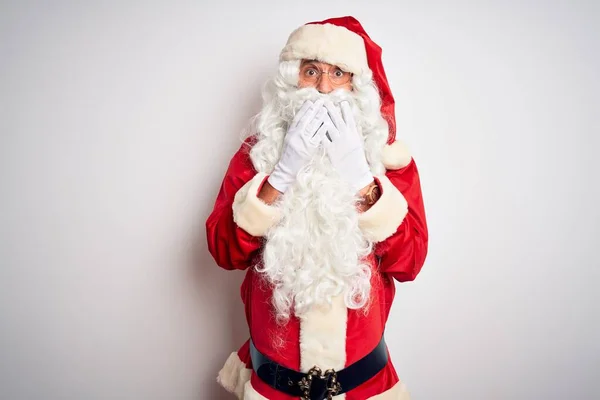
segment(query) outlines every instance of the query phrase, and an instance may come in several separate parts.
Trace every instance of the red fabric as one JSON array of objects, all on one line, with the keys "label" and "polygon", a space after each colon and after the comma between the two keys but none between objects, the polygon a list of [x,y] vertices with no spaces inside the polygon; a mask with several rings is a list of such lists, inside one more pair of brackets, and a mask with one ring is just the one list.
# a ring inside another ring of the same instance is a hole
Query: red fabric
[{"label": "red fabric", "polygon": [[398,170],[387,170],[386,175],[394,186],[401,192],[407,201],[409,208],[406,217],[395,233],[384,241],[375,245],[375,254],[380,258],[380,269],[401,282],[414,280],[422,267],[426,258],[428,241],[428,230],[418,170],[413,159],[407,166]]},{"label": "red fabric", "polygon": [[228,270],[238,269],[243,270],[247,268],[251,259],[257,255],[257,251],[262,245],[262,239],[251,235],[236,225],[233,219],[233,212],[232,208],[234,197],[237,191],[255,176],[256,172],[250,160],[248,152],[253,142],[252,139],[248,139],[241,147],[231,160],[227,171],[223,180],[212,212],[206,222],[206,231],[209,251],[219,266]]},{"label": "red fabric", "polygon": [[[233,222],[232,205],[235,193],[256,174],[248,155],[250,140],[233,157],[225,176],[213,210],[206,223],[208,244],[210,252],[219,266],[226,269],[247,269],[241,289],[250,334],[259,350],[275,361],[289,368],[299,369],[300,362],[299,337],[300,321],[293,317],[285,327],[278,326],[272,315],[271,302],[271,289],[251,266],[259,262],[263,239],[250,235]],[[413,160],[408,166],[400,170],[386,172],[387,176],[406,198],[409,208],[406,218],[392,236],[376,245],[368,260],[374,270],[369,313],[365,316],[362,310],[348,310],[346,345],[346,365],[352,363],[363,357],[375,347],[383,334],[395,293],[394,278],[400,281],[409,281],[416,277],[423,264],[427,250],[428,235],[418,172],[415,164]],[[376,377],[347,394],[347,400],[362,400],[389,389],[399,381],[391,361]],[[272,389],[253,374],[251,379],[254,389],[262,395],[273,400],[292,398]],[[240,359],[250,367],[248,347],[246,342],[238,352]],[[272,338],[278,338],[279,346],[274,346]]]},{"label": "red fabric", "polygon": [[[243,285],[242,295],[244,300],[246,316],[249,326],[250,334],[257,348],[271,359],[289,368],[300,370],[300,352],[299,345],[300,321],[294,317],[283,327],[277,324],[273,318],[270,303],[272,291],[253,269],[248,269]],[[366,316],[362,310],[348,310],[346,337],[346,365],[356,362],[370,352],[378,343],[384,331],[396,289],[393,281],[388,275],[375,272],[377,263],[374,254],[369,260],[374,270],[373,286],[370,297],[370,310]],[[359,387],[347,393],[346,400],[362,400],[383,392],[394,386],[399,380],[391,359],[380,373]],[[275,390],[252,373],[251,379],[253,388],[264,397],[273,400],[290,400],[294,398]],[[249,369],[251,365],[246,342],[238,351],[238,355]],[[272,345],[275,337],[279,347]]]},{"label": "red fabric", "polygon": [[322,21],[315,21],[307,24],[331,24],[345,28],[361,36],[364,40],[368,63],[369,67],[373,73],[373,79],[379,90],[381,101],[381,112],[383,117],[388,121],[389,129],[388,144],[394,143],[396,136],[395,108],[395,101],[392,94],[382,62],[382,49],[368,35],[358,20],[351,16],[346,16],[327,19]]}]

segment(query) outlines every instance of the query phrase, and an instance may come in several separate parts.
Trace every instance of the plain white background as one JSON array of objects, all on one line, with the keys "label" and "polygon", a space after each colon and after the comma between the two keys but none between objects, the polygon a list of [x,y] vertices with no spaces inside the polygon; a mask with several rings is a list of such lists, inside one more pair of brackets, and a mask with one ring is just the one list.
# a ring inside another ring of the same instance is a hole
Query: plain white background
[{"label": "plain white background", "polygon": [[260,109],[260,85],[275,72],[278,54],[291,30],[304,23],[334,16],[355,15],[384,50],[384,61],[396,101],[399,137],[409,143],[420,170],[430,230],[430,252],[424,269],[415,282],[400,285],[386,334],[397,369],[416,400],[592,400],[600,397],[600,327],[597,292],[600,283],[598,162],[599,134],[600,7],[596,1],[524,2],[274,1],[114,2],[2,2],[0,8],[0,353],[0,399],[227,399],[214,377],[228,355],[248,337],[238,291],[243,273],[218,270],[207,251],[204,226],[226,168],[249,118]]}]

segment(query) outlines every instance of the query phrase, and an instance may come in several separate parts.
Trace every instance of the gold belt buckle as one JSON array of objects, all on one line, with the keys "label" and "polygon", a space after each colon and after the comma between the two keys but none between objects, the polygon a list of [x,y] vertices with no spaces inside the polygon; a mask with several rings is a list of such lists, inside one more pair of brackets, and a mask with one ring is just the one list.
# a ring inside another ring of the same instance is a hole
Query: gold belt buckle
[{"label": "gold belt buckle", "polygon": [[315,365],[308,371],[306,376],[301,379],[298,384],[303,393],[301,400],[311,400],[310,395],[313,379],[318,378],[326,381],[326,399],[330,400],[341,391],[341,386],[337,380],[337,372],[333,369],[326,370],[323,374],[319,367]]}]

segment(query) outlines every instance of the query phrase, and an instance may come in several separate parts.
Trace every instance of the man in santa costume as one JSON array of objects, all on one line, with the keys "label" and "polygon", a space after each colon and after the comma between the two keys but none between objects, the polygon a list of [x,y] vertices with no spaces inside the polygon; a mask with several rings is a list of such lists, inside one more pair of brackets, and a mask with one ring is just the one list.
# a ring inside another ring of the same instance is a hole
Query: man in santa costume
[{"label": "man in santa costume", "polygon": [[309,399],[386,400],[409,399],[407,389],[398,379],[387,349],[383,334],[395,292],[394,279],[401,282],[414,280],[426,258],[428,235],[418,172],[414,161],[396,137],[393,99],[381,61],[381,48],[371,40],[357,20],[350,16],[305,24],[292,33],[280,55],[279,73],[265,85],[263,108],[255,120],[255,129],[231,160],[213,210],[206,223],[209,248],[218,265],[229,270],[246,270],[241,292],[251,338],[229,357],[218,376],[221,385],[241,399]]}]

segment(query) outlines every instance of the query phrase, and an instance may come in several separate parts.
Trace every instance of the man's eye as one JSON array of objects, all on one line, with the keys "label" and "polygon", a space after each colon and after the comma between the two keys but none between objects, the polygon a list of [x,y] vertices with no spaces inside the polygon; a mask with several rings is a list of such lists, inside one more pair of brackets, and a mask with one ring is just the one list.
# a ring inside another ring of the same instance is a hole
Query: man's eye
[{"label": "man's eye", "polygon": [[338,69],[339,70],[334,71],[336,72],[334,73],[336,77],[342,77],[344,75],[343,71],[342,71]]},{"label": "man's eye", "polygon": [[316,75],[316,70],[312,69],[308,69],[310,70],[307,70],[306,74],[309,76],[313,76]]}]

